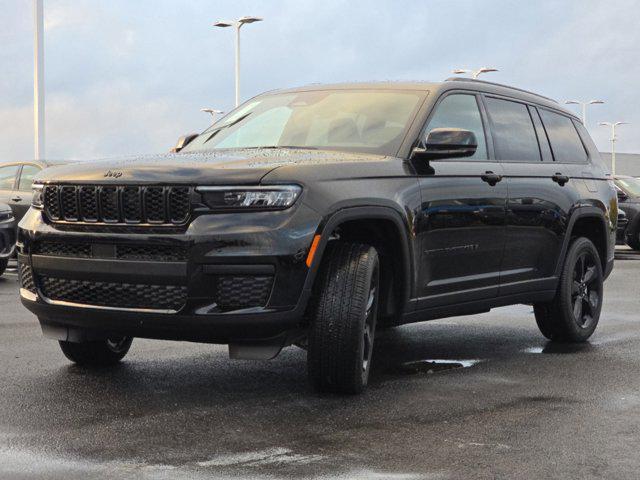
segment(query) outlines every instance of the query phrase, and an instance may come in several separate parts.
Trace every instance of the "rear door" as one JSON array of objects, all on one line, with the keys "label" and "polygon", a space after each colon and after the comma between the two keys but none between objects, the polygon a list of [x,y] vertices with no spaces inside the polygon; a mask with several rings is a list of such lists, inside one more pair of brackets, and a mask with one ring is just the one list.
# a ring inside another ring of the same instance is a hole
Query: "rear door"
[{"label": "rear door", "polygon": [[576,189],[576,181],[571,179],[574,173],[573,166],[554,161],[554,152],[550,145],[548,133],[543,124],[536,106],[512,99],[486,95],[484,99],[491,125],[495,152],[503,167],[509,188],[506,212],[506,243],[501,274],[500,296],[553,288],[555,284],[553,278],[571,208],[579,195]]},{"label": "rear door", "polygon": [[478,149],[473,157],[432,161],[422,169],[418,166],[422,203],[417,224],[417,239],[422,249],[418,289],[418,309],[491,298],[497,295],[499,284],[499,274],[505,239],[505,207],[507,192],[506,182],[502,181],[502,166],[490,157],[491,149],[488,145],[485,121],[482,115],[478,95],[472,93],[453,92],[440,99],[426,125],[423,137],[434,128],[460,128],[474,132],[478,141]]}]

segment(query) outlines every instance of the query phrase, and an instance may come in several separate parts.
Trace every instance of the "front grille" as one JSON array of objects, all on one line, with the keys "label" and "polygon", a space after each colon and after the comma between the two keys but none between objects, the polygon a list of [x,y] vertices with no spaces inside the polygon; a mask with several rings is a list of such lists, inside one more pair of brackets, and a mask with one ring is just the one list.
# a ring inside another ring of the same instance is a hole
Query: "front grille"
[{"label": "front grille", "polygon": [[116,258],[123,260],[150,261],[178,262],[183,261],[187,261],[188,257],[188,249],[184,247],[162,246],[125,245],[116,245]]},{"label": "front grille", "polygon": [[[115,247],[115,258],[121,260],[144,261],[179,262],[184,262],[188,260],[189,253],[189,249],[183,246],[161,245],[146,245],[124,244],[117,244]],[[32,253],[41,255],[84,258],[105,258],[104,256],[94,255],[92,249],[92,244],[88,243],[69,243],[46,241],[39,241],[33,247]]]},{"label": "front grille", "polygon": [[34,245],[32,253],[36,254],[54,256],[58,256],[82,258],[91,258],[91,245],[88,244],[53,242],[39,242]]},{"label": "front grille", "polygon": [[269,298],[273,282],[273,276],[226,276],[222,275],[217,278],[217,297],[216,302],[219,308],[223,310],[230,310],[242,308],[257,307],[265,306]]},{"label": "front grille", "polygon": [[33,277],[31,266],[27,264],[20,262],[19,265],[19,277],[20,283],[22,288],[36,294],[36,290]]},{"label": "front grille", "polygon": [[55,222],[118,225],[184,225],[191,215],[191,187],[177,186],[143,186],[45,185],[44,190],[44,212],[49,220]]},{"label": "front grille", "polygon": [[47,276],[38,276],[38,283],[43,295],[50,300],[105,307],[165,310],[179,310],[185,305],[187,298],[187,286],[115,283],[65,279]]}]

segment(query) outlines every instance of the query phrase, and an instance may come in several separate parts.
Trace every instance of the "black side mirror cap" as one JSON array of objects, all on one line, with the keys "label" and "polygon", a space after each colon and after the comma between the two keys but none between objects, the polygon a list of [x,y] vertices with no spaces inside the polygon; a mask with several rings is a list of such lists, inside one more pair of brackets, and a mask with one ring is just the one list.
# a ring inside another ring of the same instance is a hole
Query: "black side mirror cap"
[{"label": "black side mirror cap", "polygon": [[169,151],[172,153],[176,153],[180,151],[185,147],[199,135],[197,134],[194,133],[190,134],[184,135],[180,137],[179,138],[175,146]]},{"label": "black side mirror cap", "polygon": [[429,132],[425,142],[426,148],[415,147],[411,154],[411,159],[430,160],[452,158],[461,158],[473,156],[478,148],[476,135],[472,131],[456,128],[435,128]]}]

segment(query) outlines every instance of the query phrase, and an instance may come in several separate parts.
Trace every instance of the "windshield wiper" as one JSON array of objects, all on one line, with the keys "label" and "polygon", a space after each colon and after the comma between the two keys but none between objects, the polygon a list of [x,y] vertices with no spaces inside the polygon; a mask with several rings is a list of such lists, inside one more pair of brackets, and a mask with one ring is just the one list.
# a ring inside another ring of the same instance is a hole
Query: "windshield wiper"
[{"label": "windshield wiper", "polygon": [[247,149],[291,149],[312,150],[319,150],[319,148],[317,147],[300,146],[280,145],[269,145],[265,146],[247,147],[242,147],[240,148]]}]

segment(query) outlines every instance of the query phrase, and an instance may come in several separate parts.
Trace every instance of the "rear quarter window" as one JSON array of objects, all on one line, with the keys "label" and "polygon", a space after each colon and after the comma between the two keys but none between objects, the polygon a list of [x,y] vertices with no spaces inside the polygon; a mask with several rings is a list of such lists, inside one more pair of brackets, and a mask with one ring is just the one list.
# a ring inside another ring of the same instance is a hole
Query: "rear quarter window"
[{"label": "rear quarter window", "polygon": [[586,163],[588,159],[587,153],[578,133],[571,118],[545,109],[540,109],[540,114],[546,131],[548,136],[555,161],[561,163]]}]

